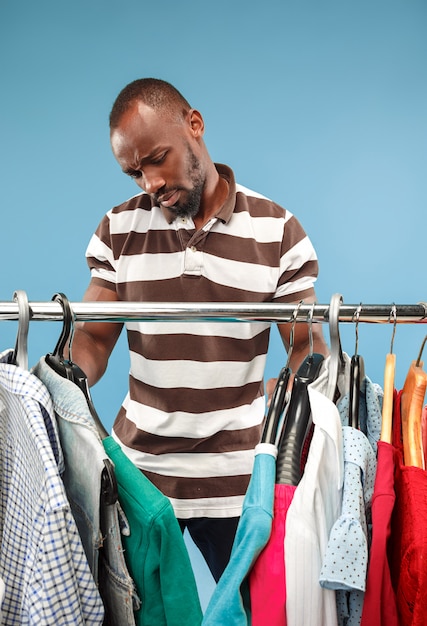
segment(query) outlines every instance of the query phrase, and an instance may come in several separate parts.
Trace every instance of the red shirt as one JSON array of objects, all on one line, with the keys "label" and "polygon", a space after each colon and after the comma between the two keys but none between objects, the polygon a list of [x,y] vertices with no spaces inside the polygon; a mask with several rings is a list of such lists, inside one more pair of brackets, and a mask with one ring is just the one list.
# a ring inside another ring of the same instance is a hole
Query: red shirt
[{"label": "red shirt", "polygon": [[392,585],[388,555],[391,531],[391,518],[395,502],[394,479],[394,451],[392,445],[380,440],[377,444],[377,467],[372,504],[372,541],[370,549],[368,570],[361,622],[361,626],[399,626],[395,595]]},{"label": "red shirt", "polygon": [[395,483],[396,501],[392,517],[391,548],[391,574],[393,586],[395,590],[400,622],[401,626],[425,626],[427,617],[427,472],[419,467],[403,466],[403,449],[401,435],[401,422],[400,409],[401,391],[396,398],[393,417],[393,441],[395,449]]}]

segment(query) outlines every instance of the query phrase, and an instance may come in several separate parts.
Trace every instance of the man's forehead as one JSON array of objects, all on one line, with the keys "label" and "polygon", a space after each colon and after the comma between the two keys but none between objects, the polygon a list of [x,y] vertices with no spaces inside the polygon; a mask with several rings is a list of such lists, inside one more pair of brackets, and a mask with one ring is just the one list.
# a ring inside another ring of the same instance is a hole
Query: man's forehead
[{"label": "man's forehead", "polygon": [[115,127],[111,129],[111,136],[117,131],[120,133],[130,127],[140,127],[143,125],[147,125],[159,119],[159,113],[145,103],[139,100],[140,101],[133,101],[123,113]]},{"label": "man's forehead", "polygon": [[118,127],[134,123],[140,124],[144,124],[148,126],[152,124],[173,125],[181,125],[183,120],[181,116],[174,113],[172,109],[160,109],[154,108],[141,100],[135,100],[130,104],[128,109],[123,114],[118,124]]}]

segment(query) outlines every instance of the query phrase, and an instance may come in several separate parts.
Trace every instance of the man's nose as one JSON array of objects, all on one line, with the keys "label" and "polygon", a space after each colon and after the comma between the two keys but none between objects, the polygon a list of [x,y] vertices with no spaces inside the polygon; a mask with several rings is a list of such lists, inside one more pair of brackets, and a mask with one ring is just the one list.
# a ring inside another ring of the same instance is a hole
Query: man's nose
[{"label": "man's nose", "polygon": [[144,172],[143,181],[142,181],[144,189],[148,194],[152,194],[156,193],[165,185],[165,181],[163,177],[157,172]]}]

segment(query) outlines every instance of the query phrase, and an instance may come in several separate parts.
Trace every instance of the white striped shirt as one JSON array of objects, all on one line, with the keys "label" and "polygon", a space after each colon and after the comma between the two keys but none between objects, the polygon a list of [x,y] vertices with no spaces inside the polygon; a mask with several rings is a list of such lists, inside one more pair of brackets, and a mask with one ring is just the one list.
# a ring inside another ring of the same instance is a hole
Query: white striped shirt
[{"label": "white striped shirt", "polygon": [[[129,390],[114,424],[113,435],[134,462],[171,501],[178,518],[204,517],[230,517],[239,515],[253,465],[253,450],[259,439],[265,410],[263,380],[270,325],[263,322],[133,322],[126,324],[131,358]],[[317,258],[311,242],[294,216],[270,200],[235,183],[232,171],[227,166],[217,165],[218,172],[229,182],[229,195],[218,214],[197,231],[191,218],[173,218],[169,212],[151,204],[149,195],[141,193],[108,212],[89,243],[87,257],[93,280],[116,292],[119,300],[149,302],[296,302],[314,294],[313,284],[317,275]]]}]

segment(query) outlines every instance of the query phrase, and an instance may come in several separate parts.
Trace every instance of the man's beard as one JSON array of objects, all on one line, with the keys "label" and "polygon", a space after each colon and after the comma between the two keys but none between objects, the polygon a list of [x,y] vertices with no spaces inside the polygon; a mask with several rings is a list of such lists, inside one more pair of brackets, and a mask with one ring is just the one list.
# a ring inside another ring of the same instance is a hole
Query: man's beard
[{"label": "man's beard", "polygon": [[172,206],[167,209],[177,217],[181,217],[192,218],[196,216],[199,210],[205,182],[205,178],[200,167],[200,163],[195,155],[191,150],[190,146],[188,144],[186,155],[188,164],[186,173],[191,182],[192,185],[190,190],[182,189],[186,192],[183,199],[173,206]]}]

